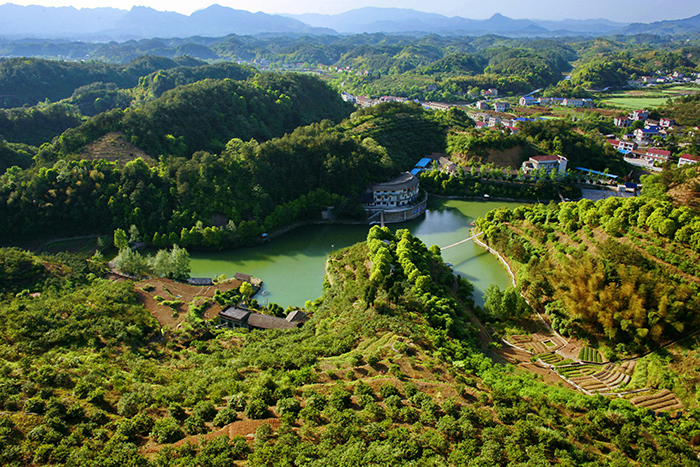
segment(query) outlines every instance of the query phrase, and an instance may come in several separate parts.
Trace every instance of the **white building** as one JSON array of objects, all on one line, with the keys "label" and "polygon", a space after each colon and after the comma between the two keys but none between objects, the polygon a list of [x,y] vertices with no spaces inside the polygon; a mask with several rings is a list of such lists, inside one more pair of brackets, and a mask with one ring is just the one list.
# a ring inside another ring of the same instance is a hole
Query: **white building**
[{"label": "white building", "polygon": [[389,181],[372,186],[373,203],[370,205],[380,207],[398,207],[408,205],[418,197],[419,191],[419,179],[409,172],[404,172]]},{"label": "white building", "polygon": [[680,167],[684,165],[700,162],[700,157],[694,155],[684,154],[679,157],[678,167]]},{"label": "white building", "polygon": [[504,112],[510,109],[510,104],[507,102],[496,102],[494,105],[494,109],[498,112]]},{"label": "white building", "polygon": [[561,174],[565,173],[567,166],[568,159],[559,155],[544,155],[542,156],[538,156],[530,157],[528,161],[523,162],[522,168],[526,173],[535,172],[542,168],[544,168],[548,173],[555,169]]}]

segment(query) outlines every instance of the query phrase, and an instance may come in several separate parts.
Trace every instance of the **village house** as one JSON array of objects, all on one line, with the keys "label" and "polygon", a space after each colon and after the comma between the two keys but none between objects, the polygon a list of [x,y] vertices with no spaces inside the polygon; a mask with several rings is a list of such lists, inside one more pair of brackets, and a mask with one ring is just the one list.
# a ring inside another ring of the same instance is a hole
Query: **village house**
[{"label": "village house", "polygon": [[538,103],[536,99],[531,96],[524,96],[519,99],[519,105],[522,106],[530,106],[534,105]]},{"label": "village house", "polygon": [[220,325],[231,329],[238,328],[243,328],[251,330],[256,329],[290,329],[300,327],[304,322],[308,320],[308,316],[304,312],[297,310],[292,312],[285,318],[262,314],[243,308],[231,306],[225,309],[218,314]]},{"label": "village house", "polygon": [[504,125],[504,129],[506,129],[510,130],[511,134],[515,135],[516,134],[520,131],[519,130],[517,127],[510,125]]},{"label": "village house", "polygon": [[452,104],[448,104],[437,102],[427,101],[429,102],[423,102],[423,106],[428,109],[446,111],[450,109],[450,108],[454,106]]},{"label": "village house", "polygon": [[627,153],[634,150],[637,146],[635,142],[631,141],[622,141],[614,139],[607,139],[607,142],[613,146],[617,150],[624,153]]},{"label": "village house", "polygon": [[460,170],[458,166],[445,157],[439,157],[438,162],[440,166],[440,170],[453,176],[457,175],[458,171]]},{"label": "village house", "polygon": [[494,105],[495,110],[498,112],[504,112],[510,109],[510,104],[507,102],[496,102]]},{"label": "village house", "polygon": [[663,150],[656,148],[651,148],[646,151],[645,159],[651,163],[657,162],[661,163],[669,161],[671,157],[671,151]]},{"label": "village house", "polygon": [[375,100],[367,97],[356,97],[356,103],[360,105],[363,108],[370,107],[375,105],[379,102]]},{"label": "village house", "polygon": [[[419,180],[415,175],[409,172],[405,172],[392,179],[382,183],[376,184],[369,188],[360,198],[368,215],[368,220],[372,222],[391,223],[402,222],[413,219],[423,214],[427,208],[427,194],[420,197]],[[430,156],[431,161],[438,158]]]},{"label": "village house", "polygon": [[530,157],[528,161],[523,162],[522,168],[526,173],[535,172],[542,168],[548,173],[556,169],[561,174],[565,174],[568,160],[567,158],[559,155],[545,155],[539,156]]},{"label": "village house", "polygon": [[667,118],[661,118],[659,122],[659,125],[664,128],[669,128],[675,125],[675,120]]},{"label": "village house", "polygon": [[481,100],[483,101],[478,101],[476,104],[476,108],[480,110],[491,110],[492,107],[491,106],[487,101]]},{"label": "village house", "polygon": [[614,123],[617,127],[621,128],[625,128],[628,127],[633,123],[631,119],[627,117],[615,117],[614,119]]},{"label": "village house", "polygon": [[648,111],[646,110],[634,110],[629,114],[629,118],[633,121],[643,121],[647,119],[649,115]]},{"label": "village house", "polygon": [[490,127],[494,127],[501,123],[502,122],[502,118],[498,116],[491,116],[489,119],[488,126]]},{"label": "village house", "polygon": [[654,136],[660,136],[658,129],[639,128],[634,131],[635,140],[638,144],[642,145],[646,145],[651,143]]},{"label": "village house", "polygon": [[686,154],[682,154],[679,159],[678,166],[679,167],[683,166],[684,165],[700,162],[700,157],[698,156]]}]

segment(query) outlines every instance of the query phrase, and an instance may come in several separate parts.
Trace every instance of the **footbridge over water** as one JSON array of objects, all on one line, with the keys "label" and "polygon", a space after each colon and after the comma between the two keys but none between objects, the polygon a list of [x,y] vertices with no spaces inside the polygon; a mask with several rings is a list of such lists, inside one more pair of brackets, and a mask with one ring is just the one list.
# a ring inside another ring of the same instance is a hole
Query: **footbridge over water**
[{"label": "footbridge over water", "polygon": [[484,232],[479,232],[478,234],[472,235],[472,236],[468,238],[455,243],[448,246],[442,247],[439,249],[442,251],[459,245],[465,243],[478,237],[484,234]]}]

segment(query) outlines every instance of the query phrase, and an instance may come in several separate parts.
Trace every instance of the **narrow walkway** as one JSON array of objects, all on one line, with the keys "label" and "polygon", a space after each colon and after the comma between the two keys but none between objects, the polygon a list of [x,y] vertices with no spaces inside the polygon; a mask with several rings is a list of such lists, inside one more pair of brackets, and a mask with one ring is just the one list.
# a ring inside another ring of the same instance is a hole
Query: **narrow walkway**
[{"label": "narrow walkway", "polygon": [[468,238],[453,244],[445,247],[441,247],[440,250],[443,251],[450,248],[457,246],[473,239],[481,235],[485,232],[481,232]]}]

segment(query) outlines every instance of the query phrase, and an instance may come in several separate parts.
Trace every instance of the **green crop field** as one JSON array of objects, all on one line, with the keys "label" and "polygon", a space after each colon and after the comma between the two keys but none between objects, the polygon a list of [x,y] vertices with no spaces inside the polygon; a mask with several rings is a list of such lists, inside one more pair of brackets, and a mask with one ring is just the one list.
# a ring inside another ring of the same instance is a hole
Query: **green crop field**
[{"label": "green crop field", "polygon": [[626,109],[637,110],[656,108],[666,103],[667,98],[612,98],[601,101],[602,104],[607,104]]},{"label": "green crop field", "polygon": [[593,362],[598,363],[602,363],[602,357],[598,351],[589,347],[585,347],[581,349],[579,355],[579,359],[583,361]]}]

